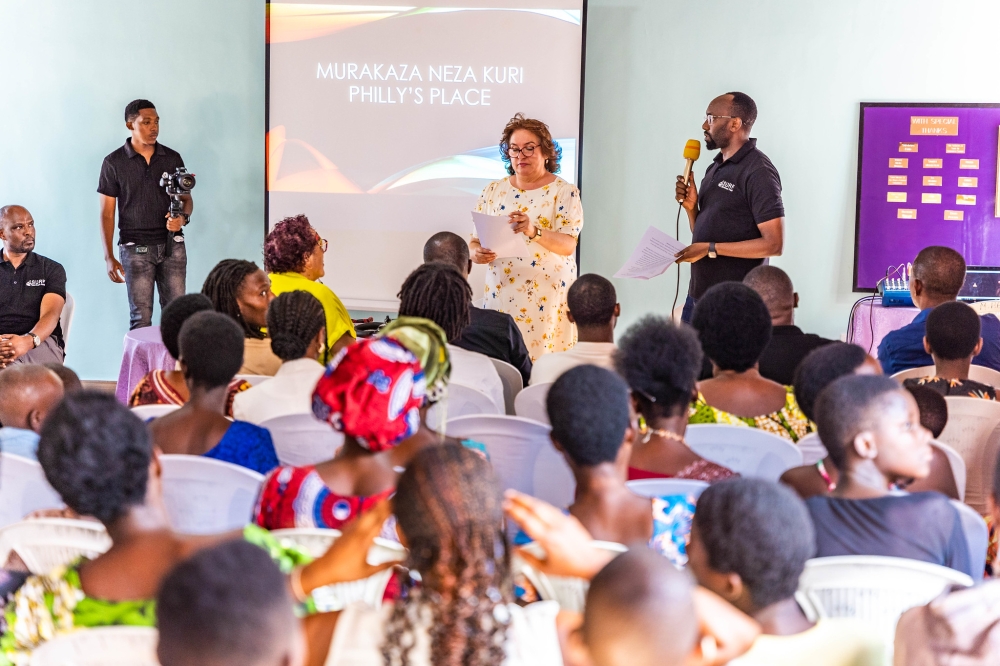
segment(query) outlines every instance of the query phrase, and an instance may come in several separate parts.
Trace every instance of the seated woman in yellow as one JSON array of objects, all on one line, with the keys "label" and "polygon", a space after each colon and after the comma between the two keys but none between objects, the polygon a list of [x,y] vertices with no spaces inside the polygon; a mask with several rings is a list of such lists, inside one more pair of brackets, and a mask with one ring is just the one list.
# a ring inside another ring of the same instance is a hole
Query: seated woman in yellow
[{"label": "seated woman in yellow", "polygon": [[318,299],[323,306],[326,315],[327,349],[319,360],[324,363],[344,347],[354,342],[356,333],[348,312],[338,297],[330,288],[318,281],[325,273],[323,257],[327,247],[327,241],[321,238],[303,214],[281,220],[269,233],[264,246],[264,263],[271,282],[271,290],[275,295],[298,290],[309,292]]},{"label": "seated woman in yellow", "polygon": [[761,297],[749,287],[737,282],[726,282],[713,286],[698,300],[692,320],[705,354],[712,361],[713,377],[697,383],[697,395],[691,407],[689,424],[720,423],[759,428],[795,442],[811,431],[811,425],[796,403],[792,387],[786,387],[760,376],[757,367],[758,360],[771,338],[771,318]]}]

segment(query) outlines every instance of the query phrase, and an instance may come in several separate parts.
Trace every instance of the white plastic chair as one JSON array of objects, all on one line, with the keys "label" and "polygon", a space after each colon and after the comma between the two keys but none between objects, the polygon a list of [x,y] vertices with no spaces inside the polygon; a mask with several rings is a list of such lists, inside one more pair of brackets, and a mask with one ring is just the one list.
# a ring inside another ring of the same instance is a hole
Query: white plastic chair
[{"label": "white plastic chair", "polygon": [[32,574],[40,575],[49,573],[57,567],[67,565],[80,556],[85,556],[91,559],[107,551],[111,546],[112,542],[103,525],[94,521],[59,518],[38,518],[14,523],[0,529],[0,564],[7,562],[11,552],[16,552]]},{"label": "white plastic chair", "polygon": [[777,481],[784,471],[803,464],[803,454],[793,442],[756,428],[719,424],[696,424],[688,427],[684,438],[693,451],[707,460],[726,467],[746,477]]},{"label": "white plastic chair", "polygon": [[819,438],[818,433],[814,432],[808,434],[797,442],[796,445],[802,453],[803,459],[803,465],[811,465],[825,458],[829,454]]},{"label": "white plastic chair", "polygon": [[235,379],[240,379],[247,382],[252,386],[255,386],[267,380],[272,379],[272,376],[264,375],[236,375]]},{"label": "white plastic chair", "polygon": [[160,456],[163,473],[162,477],[164,500],[173,528],[179,532],[191,534],[210,534],[242,529],[250,521],[263,478],[261,474],[237,465],[200,456],[169,454]]},{"label": "white plastic chair", "polygon": [[131,408],[131,411],[142,420],[147,422],[165,415],[179,409],[179,405],[153,404],[151,405],[140,405]]},{"label": "white plastic chair", "polygon": [[678,495],[698,497],[710,485],[706,482],[690,479],[660,478],[662,479],[644,479],[628,481],[626,485],[634,493],[641,496],[652,498],[659,498]]},{"label": "white plastic chair", "polygon": [[33,460],[7,453],[0,453],[0,528],[19,521],[31,512],[44,509],[58,509],[64,506],[62,499],[48,482],[39,463]]},{"label": "white plastic chair", "polygon": [[515,415],[515,400],[517,395],[523,388],[523,378],[519,371],[512,365],[500,359],[490,358],[501,380],[503,386],[503,390],[505,406],[505,413],[508,415]]},{"label": "white plastic chair", "polygon": [[527,494],[534,494],[534,476],[535,466],[539,453],[546,444],[551,445],[550,427],[532,420],[514,416],[496,415],[473,415],[448,419],[445,432],[448,436],[459,439],[471,439],[485,445],[490,461],[503,489],[511,488]]},{"label": "white plastic chair", "polygon": [[910,608],[928,603],[951,586],[970,587],[974,581],[966,574],[938,565],[902,558],[871,556],[837,556],[812,559],[807,562],[795,596],[809,619],[814,621],[820,618],[855,618],[881,632],[890,647],[893,643],[896,622],[903,612]]},{"label": "white plastic chair", "polygon": [[270,431],[275,449],[280,462],[284,465],[302,466],[315,464],[332,459],[339,448],[343,445],[345,435],[333,429],[328,423],[316,419],[312,414],[302,413],[281,416],[263,421],[258,425]]},{"label": "white plastic chair", "polygon": [[[585,607],[585,602],[590,582],[584,579],[572,577],[550,576],[534,569],[515,553],[513,565],[514,571],[523,573],[535,588],[542,600],[553,600],[558,602],[561,609],[573,612],[582,613]],[[626,546],[618,543],[602,541],[593,541],[593,546],[615,553],[622,553],[628,550]],[[541,559],[545,559],[545,551],[538,543],[532,542],[522,547],[526,552]]]},{"label": "white plastic chair", "polygon": [[550,423],[546,407],[547,395],[552,383],[543,383],[526,387],[515,397],[515,415],[531,419],[548,425]]},{"label": "white plastic chair", "polygon": [[[376,609],[380,607],[387,586],[392,576],[393,570],[389,568],[364,579],[324,587],[313,591],[312,596],[319,612],[339,611],[351,603],[361,601]],[[315,558],[324,554],[342,533],[338,530],[307,528],[271,530],[271,534],[283,544],[295,546],[305,551]],[[406,549],[399,544],[382,538],[376,538],[367,555],[367,563],[374,565],[389,562],[400,562],[406,559]]]},{"label": "white plastic chair", "polygon": [[459,384],[451,383],[448,387],[446,398],[431,407],[427,415],[427,424],[431,429],[442,432],[446,422],[458,417],[473,415],[501,415],[498,407],[488,395],[476,389]]},{"label": "white plastic chair", "polygon": [[944,453],[948,460],[953,475],[960,500],[964,501],[967,482],[967,470],[965,462],[961,455],[952,447],[941,442],[935,441],[931,441],[931,445]]},{"label": "white plastic chair", "polygon": [[[992,386],[996,388],[1000,388],[1000,372],[988,367],[976,365],[971,365],[969,371],[969,379]],[[917,368],[901,371],[891,376],[901,383],[906,379],[936,376],[936,369],[934,365],[930,365]]]},{"label": "white plastic chair", "polygon": [[158,632],[154,627],[110,626],[85,629],[58,636],[44,643],[33,652],[30,661],[30,666],[159,666],[157,655]]},{"label": "white plastic chair", "polygon": [[575,494],[575,478],[563,454],[557,450],[550,439],[543,446],[536,459],[533,477],[533,496],[559,508],[565,508],[574,502]]},{"label": "white plastic chair", "polygon": [[71,295],[67,291],[64,305],[59,318],[64,344],[68,341],[70,329],[72,324],[73,317],[75,310],[75,301]]},{"label": "white plastic chair", "polygon": [[990,300],[986,300],[968,304],[980,315],[989,314],[996,314],[1000,315],[1000,299],[994,299]]},{"label": "white plastic chair", "polygon": [[985,571],[986,561],[989,537],[989,531],[985,521],[982,516],[969,506],[957,500],[949,500],[959,513],[969,552],[971,569],[979,578]]},{"label": "white plastic chair", "polygon": [[994,468],[1000,448],[1000,402],[968,397],[946,397],[948,408],[948,423],[937,440],[955,449],[963,458],[968,473],[964,501],[981,514],[987,513],[987,496],[990,492]]}]

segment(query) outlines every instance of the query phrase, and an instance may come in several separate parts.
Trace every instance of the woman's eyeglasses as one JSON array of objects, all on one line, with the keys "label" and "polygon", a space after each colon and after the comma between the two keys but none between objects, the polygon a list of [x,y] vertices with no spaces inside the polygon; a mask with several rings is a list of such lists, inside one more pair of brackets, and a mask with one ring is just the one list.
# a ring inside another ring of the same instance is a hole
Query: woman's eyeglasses
[{"label": "woman's eyeglasses", "polygon": [[526,157],[530,157],[538,147],[538,145],[530,144],[521,148],[515,147],[509,147],[507,152],[510,157],[518,157],[520,154]]},{"label": "woman's eyeglasses", "polygon": [[328,248],[328,240],[321,238],[319,238],[317,243],[321,249],[324,253],[327,252]]}]

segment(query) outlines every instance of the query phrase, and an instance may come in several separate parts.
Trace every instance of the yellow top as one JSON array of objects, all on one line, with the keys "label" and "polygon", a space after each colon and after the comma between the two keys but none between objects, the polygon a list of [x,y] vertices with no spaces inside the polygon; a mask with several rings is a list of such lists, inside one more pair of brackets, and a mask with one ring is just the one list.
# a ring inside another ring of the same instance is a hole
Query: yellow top
[{"label": "yellow top", "polygon": [[324,308],[326,319],[327,345],[327,352],[321,359],[325,364],[330,349],[345,333],[349,333],[353,339],[357,337],[353,324],[347,310],[335,293],[327,286],[317,281],[310,280],[300,274],[292,272],[270,274],[272,292],[276,295],[297,290],[305,291],[316,297]]},{"label": "yellow top", "polygon": [[750,650],[741,657],[729,662],[731,666],[889,666],[886,643],[872,628],[857,620],[839,619],[820,619],[814,627],[798,634],[786,636],[762,635],[757,638]]}]

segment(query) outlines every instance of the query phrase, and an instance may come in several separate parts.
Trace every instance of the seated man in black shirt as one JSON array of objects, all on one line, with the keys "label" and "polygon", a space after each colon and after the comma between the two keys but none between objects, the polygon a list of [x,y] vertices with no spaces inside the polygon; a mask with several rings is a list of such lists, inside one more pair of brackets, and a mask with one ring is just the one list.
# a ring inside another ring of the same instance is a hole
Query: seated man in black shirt
[{"label": "seated man in black shirt", "polygon": [[15,205],[0,207],[0,239],[4,243],[0,255],[0,369],[16,363],[62,363],[65,355],[60,318],[66,299],[66,274],[61,264],[33,252],[35,245],[35,228],[32,216],[25,208]]},{"label": "seated man in black shirt", "polygon": [[[512,317],[508,314],[478,307],[470,307],[471,322],[462,333],[460,338],[451,342],[455,346],[507,362],[518,369],[526,386],[531,375],[532,363],[521,333]],[[424,263],[443,262],[454,266],[467,279],[472,266],[468,244],[459,235],[449,232],[438,232],[427,241],[423,250]]]},{"label": "seated man in black shirt", "polygon": [[784,385],[792,385],[796,368],[810,351],[834,341],[811,334],[806,334],[794,324],[794,311],[798,306],[799,298],[788,275],[782,269],[769,265],[762,265],[751,270],[742,282],[758,293],[764,301],[772,319],[772,338],[759,360],[759,371],[762,376]]}]

